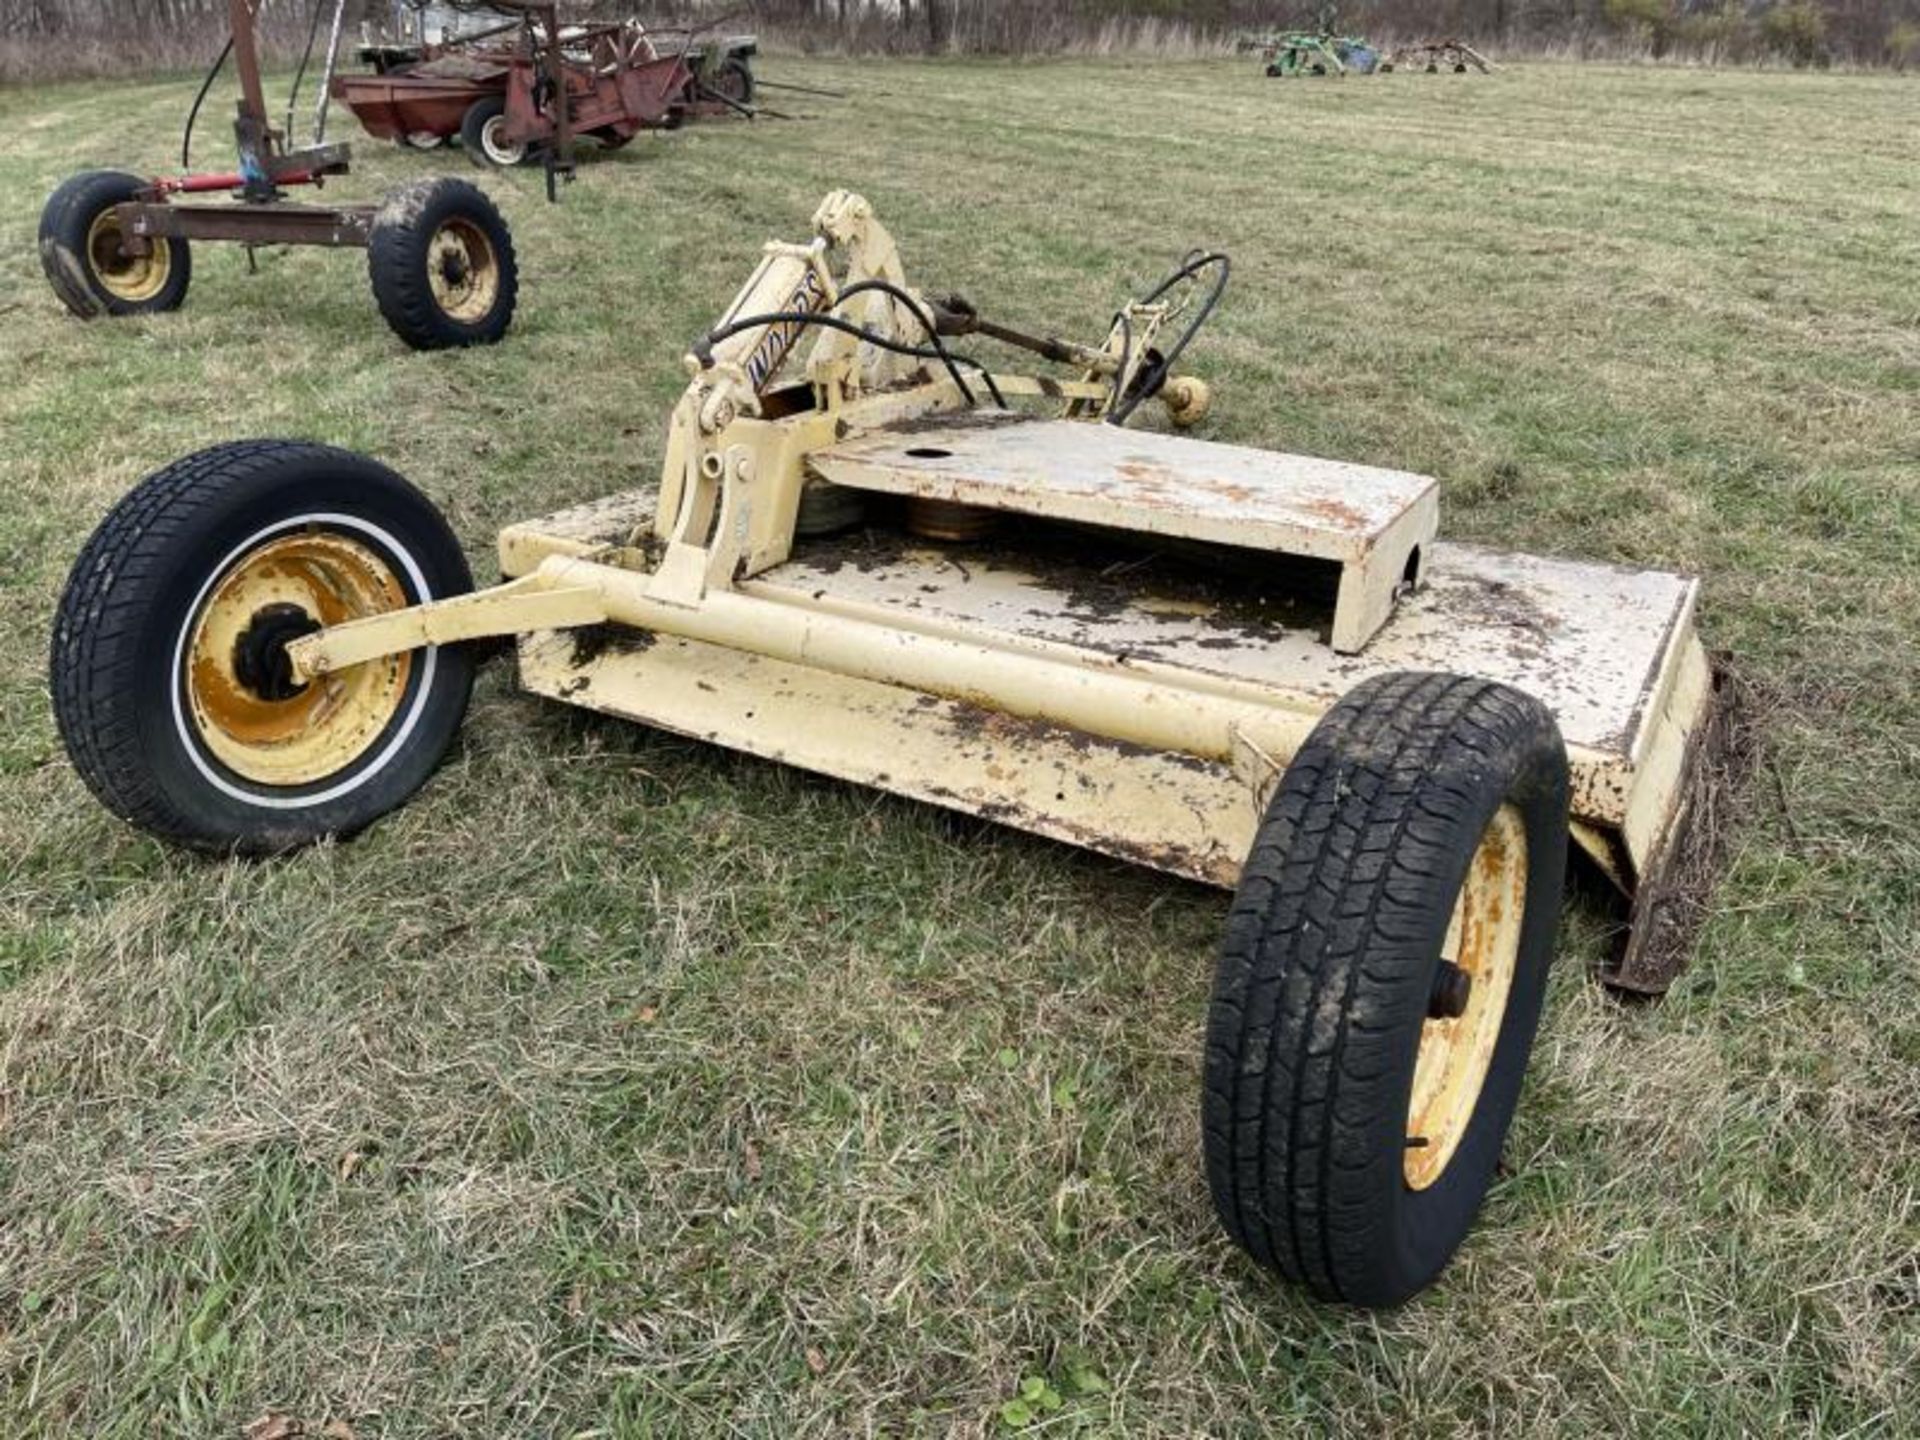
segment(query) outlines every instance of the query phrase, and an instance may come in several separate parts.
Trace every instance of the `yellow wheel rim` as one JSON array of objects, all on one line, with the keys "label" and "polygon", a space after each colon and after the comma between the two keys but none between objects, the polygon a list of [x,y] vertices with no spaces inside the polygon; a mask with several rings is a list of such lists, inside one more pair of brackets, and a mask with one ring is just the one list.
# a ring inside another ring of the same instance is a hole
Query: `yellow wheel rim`
[{"label": "yellow wheel rim", "polygon": [[151,300],[162,292],[171,273],[172,245],[165,240],[153,241],[145,255],[132,255],[122,249],[125,237],[113,209],[109,208],[96,216],[90,225],[87,238],[87,261],[92,275],[109,294],[126,303],[139,303]]},{"label": "yellow wheel rim", "polygon": [[1442,958],[1457,966],[1472,983],[1463,1013],[1454,1018],[1430,1018],[1422,1029],[1409,1109],[1403,1167],[1406,1184],[1420,1191],[1440,1180],[1470,1125],[1499,1038],[1515,974],[1527,881],[1526,825],[1513,805],[1503,805],[1490,821],[1471,860],[1442,948]]},{"label": "yellow wheel rim", "polygon": [[428,274],[435,302],[444,314],[461,323],[471,324],[481,321],[492,311],[500,290],[500,268],[494,246],[483,228],[469,220],[457,218],[444,222],[433,235],[428,248]]},{"label": "yellow wheel rim", "polygon": [[385,731],[405,700],[412,669],[411,653],[359,664],[296,689],[284,669],[284,640],[321,627],[404,607],[409,600],[392,565],[367,546],[335,533],[302,532],[276,538],[241,557],[213,587],[192,624],[184,681],[193,727],[209,754],[242,779],[261,785],[287,787],[311,785],[338,773],[363,756]]}]

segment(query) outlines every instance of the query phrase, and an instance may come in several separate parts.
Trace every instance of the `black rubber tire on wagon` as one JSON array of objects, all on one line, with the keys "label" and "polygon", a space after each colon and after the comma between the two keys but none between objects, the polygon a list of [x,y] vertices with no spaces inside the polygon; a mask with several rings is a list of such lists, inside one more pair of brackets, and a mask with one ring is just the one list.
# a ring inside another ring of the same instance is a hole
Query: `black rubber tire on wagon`
[{"label": "black rubber tire on wagon", "polygon": [[507,224],[486,194],[464,180],[434,177],[400,186],[386,196],[372,222],[368,248],[369,276],[377,304],[393,331],[413,349],[430,350],[496,343],[510,326],[517,300],[517,260]]},{"label": "black rubber tire on wagon", "polygon": [[1467,1233],[1489,1185],[1522,1087],[1554,947],[1567,848],[1568,772],[1564,745],[1552,716],[1535,698],[1492,682],[1453,675],[1399,673],[1360,684],[1315,727],[1274,793],[1241,878],[1217,962],[1204,1063],[1203,1133],[1207,1181],[1224,1228],[1256,1261],[1329,1300],[1384,1307],[1405,1301],[1434,1280]]},{"label": "black rubber tire on wagon", "polygon": [[176,310],[183,302],[191,280],[191,252],[184,239],[159,239],[145,256],[128,256],[120,250],[120,233],[109,212],[134,198],[151,183],[125,172],[89,171],[74,175],[55,189],[42,210],[38,234],[40,257],[50,285],[63,304],[79,318],[152,314]]},{"label": "black rubber tire on wagon", "polygon": [[320,625],[470,591],[470,571],[455,537],[429,500],[388,467],[346,451],[299,441],[253,440],[220,445],[177,461],[146,478],[111,510],[77,557],[60,602],[50,646],[49,670],[58,731],[81,779],[113,814],[167,841],[214,852],[272,853],[332,835],[351,835],[403,803],[429,778],[451,745],[467,707],[474,670],[469,649],[433,647],[344,669],[308,686],[293,686],[284,645]]},{"label": "black rubber tire on wagon", "polygon": [[474,102],[464,114],[460,129],[461,144],[474,163],[497,168],[508,168],[524,164],[531,157],[532,147],[526,143],[514,144],[503,134],[507,103],[503,96],[486,96]]},{"label": "black rubber tire on wagon", "polygon": [[719,64],[702,86],[706,93],[740,107],[752,107],[757,94],[757,79],[747,58],[739,55],[728,57]]}]

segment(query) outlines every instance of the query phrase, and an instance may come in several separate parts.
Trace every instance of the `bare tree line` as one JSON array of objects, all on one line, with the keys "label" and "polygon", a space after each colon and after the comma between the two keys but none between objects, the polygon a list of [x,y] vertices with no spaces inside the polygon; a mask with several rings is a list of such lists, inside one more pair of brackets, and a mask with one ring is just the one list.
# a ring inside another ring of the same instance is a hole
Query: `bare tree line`
[{"label": "bare tree line", "polygon": [[[63,76],[165,72],[207,66],[219,52],[228,32],[228,0],[0,0],[0,84]],[[305,41],[318,0],[259,0],[258,27],[264,51],[274,59],[296,54]],[[333,0],[324,0],[326,18],[331,18]],[[350,0],[350,8],[356,8],[366,0]]]},{"label": "bare tree line", "polygon": [[1772,57],[1803,65],[1835,61],[1920,67],[1920,0],[1347,0],[1335,6],[1322,0],[1020,0],[760,0],[753,12],[787,39],[824,48],[981,52],[1020,54],[1079,49],[1217,46],[1240,34],[1334,23],[1343,31],[1396,41],[1454,35],[1491,46],[1615,54],[1683,55],[1701,60],[1744,62]]},{"label": "bare tree line", "polygon": [[[805,49],[862,52],[1038,54],[1106,50],[1209,51],[1223,49],[1239,34],[1291,27],[1314,28],[1323,17],[1336,19],[1341,31],[1392,41],[1455,34],[1498,50],[1646,56],[1740,63],[1769,59],[1808,66],[1833,62],[1920,68],[1920,0],[1345,0],[1337,8],[1320,0],[563,0],[564,12],[606,16],[631,13],[656,21],[712,21],[766,31],[779,42]],[[227,0],[0,0],[0,81],[44,74],[177,68],[210,60],[226,32]],[[268,51],[288,53],[302,44],[317,6],[331,14],[332,0],[258,0]],[[349,0],[349,33],[368,15],[384,16],[392,0]]]},{"label": "bare tree line", "polygon": [[[0,0],[0,38],[86,36],[117,32],[144,37],[191,33],[203,39],[208,33],[225,33],[228,0]],[[261,9],[263,22],[279,25],[297,11],[304,16],[309,0],[264,0]]]}]

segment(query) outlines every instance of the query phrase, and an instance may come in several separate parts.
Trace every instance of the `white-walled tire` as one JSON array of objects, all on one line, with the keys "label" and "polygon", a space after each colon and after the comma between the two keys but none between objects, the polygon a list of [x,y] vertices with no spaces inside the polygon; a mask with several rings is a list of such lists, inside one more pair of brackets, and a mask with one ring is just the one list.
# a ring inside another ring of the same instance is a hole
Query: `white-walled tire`
[{"label": "white-walled tire", "polygon": [[301,441],[255,440],[218,446],[180,460],[145,479],[107,515],[74,564],[57,613],[49,664],[57,726],[78,773],[107,809],[160,838],[204,850],[265,854],[360,830],[407,800],[433,773],[457,734],[472,687],[472,657],[461,647],[430,648],[349,668],[305,686],[291,685],[285,643],[324,625],[471,590],[471,575],[457,541],[431,502],[392,470],[349,452]]},{"label": "white-walled tire", "polygon": [[460,133],[463,146],[476,162],[495,167],[508,168],[526,163],[531,149],[526,141],[513,139],[508,123],[504,96],[488,96],[474,102],[464,116]]}]

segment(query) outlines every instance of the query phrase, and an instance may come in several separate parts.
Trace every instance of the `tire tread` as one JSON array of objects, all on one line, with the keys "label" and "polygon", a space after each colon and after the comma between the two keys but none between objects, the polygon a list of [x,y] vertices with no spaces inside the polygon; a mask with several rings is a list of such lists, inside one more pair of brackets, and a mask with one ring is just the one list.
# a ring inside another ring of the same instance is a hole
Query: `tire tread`
[{"label": "tire tread", "polygon": [[86,320],[105,315],[159,314],[180,308],[191,282],[191,248],[186,240],[175,238],[160,241],[171,251],[171,268],[166,285],[151,299],[134,303],[121,300],[88,282],[92,264],[85,253],[87,236],[95,217],[111,206],[130,200],[150,183],[130,173],[104,170],[82,172],[70,177],[54,190],[43,207],[38,230],[38,247],[44,273],[55,294],[72,314]]},{"label": "tire tread", "polygon": [[1256,1261],[1330,1299],[1344,1300],[1369,1289],[1380,1238],[1374,1215],[1343,1206],[1344,1179],[1380,1168],[1377,1118],[1391,1097],[1380,1093],[1404,1065],[1404,1026],[1366,1018],[1427,983],[1433,961],[1416,946],[1429,896],[1456,856],[1462,819],[1478,803],[1498,756],[1545,743],[1562,750],[1552,718],[1537,700],[1494,682],[1447,674],[1401,673],[1367,680],[1329,713],[1291,764],[1243,870],[1221,950],[1208,1027],[1203,1115],[1208,1182],[1225,1229]]},{"label": "tire tread", "polygon": [[[510,232],[492,201],[477,187],[465,180],[437,177],[404,184],[386,197],[373,223],[367,248],[369,277],[378,307],[394,333],[413,349],[426,350],[495,343],[509,327],[517,300],[517,259]],[[436,229],[455,212],[480,222],[496,249],[501,291],[492,313],[473,326],[462,325],[445,315],[435,297],[423,260]]]}]

